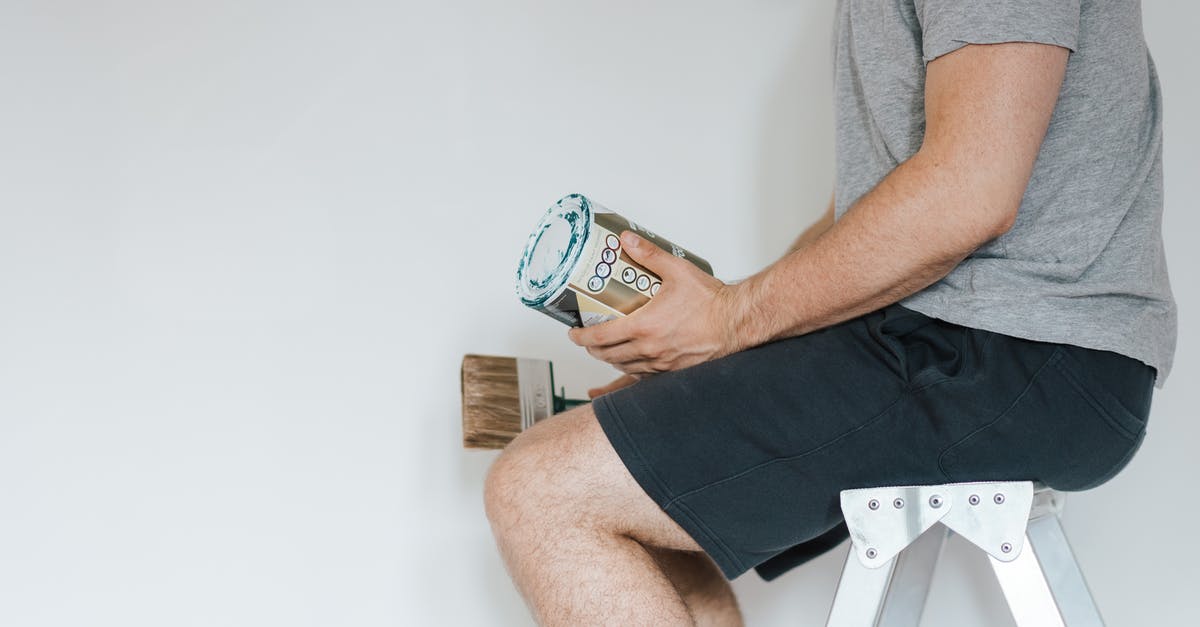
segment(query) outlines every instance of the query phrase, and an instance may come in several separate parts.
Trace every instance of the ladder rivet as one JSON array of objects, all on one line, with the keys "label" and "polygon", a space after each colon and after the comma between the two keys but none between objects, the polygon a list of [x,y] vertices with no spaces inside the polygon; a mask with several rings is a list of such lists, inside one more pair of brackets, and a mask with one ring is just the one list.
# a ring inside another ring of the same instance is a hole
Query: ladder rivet
[{"label": "ladder rivet", "polygon": [[868,505],[869,509],[873,510],[877,510],[879,507],[879,501],[875,499],[871,499],[868,503]]},{"label": "ladder rivet", "polygon": [[980,502],[980,496],[973,494],[970,495],[968,500],[971,505],[978,505]]},{"label": "ladder rivet", "polygon": [[1010,553],[1012,550],[1012,545],[1009,543],[1003,543],[1001,546],[1001,551],[1004,553]]},{"label": "ladder rivet", "polygon": [[994,502],[998,505],[1002,505],[1005,501],[1005,496],[1001,493],[997,493],[994,497]]},{"label": "ladder rivet", "polygon": [[868,548],[866,551],[866,556],[870,559],[875,559],[878,554],[877,550],[873,548]]},{"label": "ladder rivet", "polygon": [[929,498],[929,503],[932,508],[939,508],[942,506],[943,502],[942,498],[938,495],[934,495]]},{"label": "ladder rivet", "polygon": [[896,498],[893,503],[893,504],[896,509],[900,509],[904,507],[904,500],[901,498]]}]

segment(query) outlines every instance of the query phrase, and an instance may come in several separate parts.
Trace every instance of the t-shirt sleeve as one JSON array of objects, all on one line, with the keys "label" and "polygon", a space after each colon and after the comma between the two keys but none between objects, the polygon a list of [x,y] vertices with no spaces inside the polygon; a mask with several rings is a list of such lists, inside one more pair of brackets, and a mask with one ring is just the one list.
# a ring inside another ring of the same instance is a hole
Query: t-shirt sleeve
[{"label": "t-shirt sleeve", "polygon": [[914,0],[922,33],[922,52],[924,60],[928,62],[968,44],[989,44],[1011,42],[1031,42],[1055,45],[1075,51],[1079,32],[1080,14],[1080,0]]}]

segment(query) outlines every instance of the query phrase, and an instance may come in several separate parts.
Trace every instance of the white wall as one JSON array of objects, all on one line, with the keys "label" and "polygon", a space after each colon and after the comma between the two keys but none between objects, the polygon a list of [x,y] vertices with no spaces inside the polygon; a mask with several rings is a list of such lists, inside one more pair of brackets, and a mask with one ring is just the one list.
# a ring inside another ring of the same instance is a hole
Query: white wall
[{"label": "white wall", "polygon": [[[612,376],[566,341],[565,328],[518,305],[511,287],[518,250],[541,211],[563,193],[582,191],[704,254],[724,277],[744,276],[774,257],[820,209],[831,187],[830,4],[775,0],[634,2],[206,0],[202,2],[8,0],[0,5],[0,624],[7,626],[316,625],[526,625],[531,623],[494,550],[481,505],[482,478],[494,454],[460,450],[458,363],[464,352],[550,357],[573,395]],[[1200,577],[1194,533],[1198,376],[1196,211],[1200,101],[1191,54],[1198,11],[1191,3],[1154,2],[1146,6],[1147,29],[1166,91],[1167,244],[1182,320],[1176,373],[1155,402],[1150,437],[1127,472],[1101,489],[1071,498],[1065,522],[1103,610],[1112,625],[1191,623],[1199,606],[1191,584]],[[822,625],[844,548],[769,585],[749,574],[735,583],[751,625]],[[926,625],[1010,625],[984,562],[954,544],[936,583]]]}]

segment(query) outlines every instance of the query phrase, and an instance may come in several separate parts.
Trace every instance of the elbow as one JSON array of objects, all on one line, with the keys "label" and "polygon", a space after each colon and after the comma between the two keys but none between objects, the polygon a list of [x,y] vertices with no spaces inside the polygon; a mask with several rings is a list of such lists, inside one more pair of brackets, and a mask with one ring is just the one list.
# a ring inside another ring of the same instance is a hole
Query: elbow
[{"label": "elbow", "polygon": [[1009,232],[1015,224],[1018,214],[1019,204],[1013,206],[1005,207],[995,212],[989,221],[989,227],[986,231],[986,237],[985,242],[995,239]]},{"label": "elbow", "polygon": [[1015,225],[1029,179],[1029,172],[1016,171],[1002,163],[959,156],[944,156],[924,146],[910,162],[928,177],[931,188],[938,190],[932,198],[933,202],[941,205],[964,230],[965,244],[975,247],[980,246],[1009,232]]}]

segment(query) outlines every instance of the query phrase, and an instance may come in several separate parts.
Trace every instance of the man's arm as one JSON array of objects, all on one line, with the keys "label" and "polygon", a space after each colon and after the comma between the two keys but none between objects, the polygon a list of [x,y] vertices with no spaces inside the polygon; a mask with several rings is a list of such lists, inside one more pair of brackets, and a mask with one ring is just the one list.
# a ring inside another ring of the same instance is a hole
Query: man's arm
[{"label": "man's arm", "polygon": [[[785,255],[793,252],[811,244],[833,225],[835,218],[835,197],[831,196],[828,206],[821,215],[800,234],[788,248]],[[587,394],[590,399],[631,385],[639,381],[636,375],[624,374],[616,379],[604,385],[588,389]]]},{"label": "man's arm", "polygon": [[741,330],[739,343],[748,346],[821,328],[886,306],[939,280],[979,246],[1007,231],[1015,219],[1061,86],[1068,56],[1067,49],[1041,44],[1012,43],[968,46],[929,63],[926,80],[926,133],[922,148],[861,199],[821,238],[745,282],[734,302],[734,319]]},{"label": "man's arm", "polygon": [[571,339],[625,372],[640,373],[679,369],[776,339],[806,333],[888,305],[937,281],[980,245],[1007,231],[1013,224],[1059,93],[1068,57],[1067,49],[1033,42],[988,45],[969,45],[929,62],[925,90],[926,131],[922,147],[859,200],[831,228],[806,247],[800,248],[738,285],[724,285],[655,247],[625,233],[626,251],[664,278],[663,286],[654,301],[624,319],[570,332]]}]

